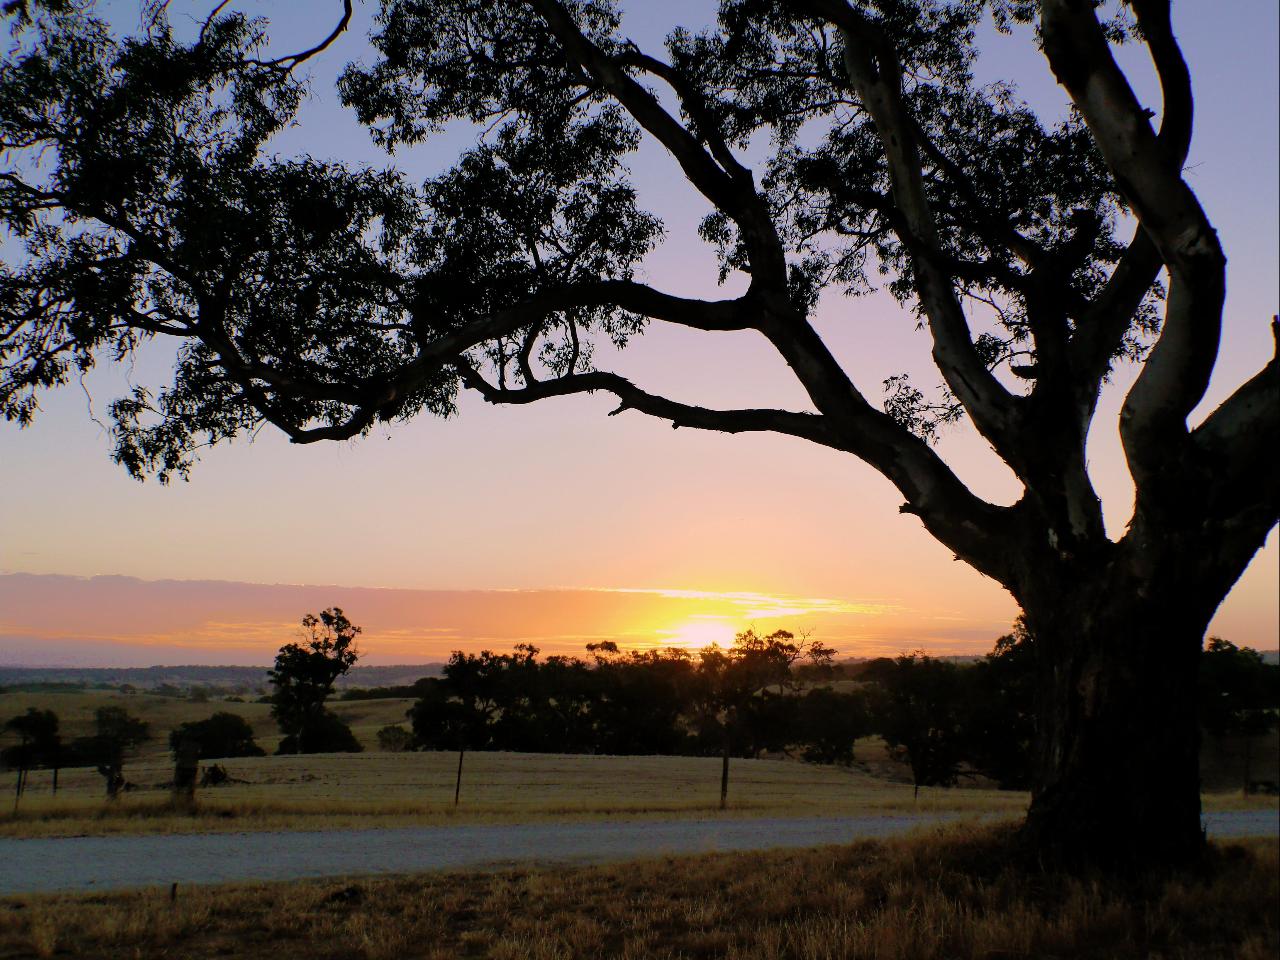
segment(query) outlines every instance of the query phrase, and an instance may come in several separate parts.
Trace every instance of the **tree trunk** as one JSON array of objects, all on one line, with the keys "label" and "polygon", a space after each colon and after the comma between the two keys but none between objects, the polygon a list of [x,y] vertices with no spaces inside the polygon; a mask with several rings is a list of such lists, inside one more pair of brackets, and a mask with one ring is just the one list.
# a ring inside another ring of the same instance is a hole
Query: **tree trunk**
[{"label": "tree trunk", "polygon": [[182,740],[175,749],[175,761],[173,787],[173,800],[175,805],[187,808],[195,808],[195,792],[198,778],[200,753],[198,745],[188,740]]},{"label": "tree trunk", "polygon": [[727,797],[729,778],[730,752],[729,748],[726,744],[722,754],[722,763],[719,810],[725,810],[727,807]]},{"label": "tree trunk", "polygon": [[455,791],[453,807],[458,808],[460,795],[460,786],[463,767],[463,762],[465,750],[460,750],[459,754],[455,784]]},{"label": "tree trunk", "polygon": [[124,783],[122,771],[122,766],[111,763],[99,768],[99,772],[103,775],[106,781],[106,791],[108,800],[113,801],[117,800]]},{"label": "tree trunk", "polygon": [[1036,642],[1039,723],[1032,801],[1022,835],[1036,856],[1049,862],[1090,864],[1123,869],[1135,865],[1187,865],[1200,862],[1205,846],[1200,817],[1199,740],[1196,679],[1202,639],[1215,603],[1197,602],[1185,581],[1179,591],[1121,582],[1095,583],[1095,589],[1066,594],[1059,585],[1047,585],[1036,604],[1023,604]]}]

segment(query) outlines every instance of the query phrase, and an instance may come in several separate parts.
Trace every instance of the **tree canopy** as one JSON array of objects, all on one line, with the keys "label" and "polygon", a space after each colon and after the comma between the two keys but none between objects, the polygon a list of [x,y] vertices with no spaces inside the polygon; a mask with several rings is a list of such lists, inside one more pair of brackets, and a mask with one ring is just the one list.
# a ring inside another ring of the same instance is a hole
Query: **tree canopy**
[{"label": "tree canopy", "polygon": [[251,724],[240,715],[224,711],[216,711],[208,718],[183,723],[174,728],[169,735],[169,746],[177,756],[187,743],[194,748],[195,759],[213,759],[263,756],[265,752],[255,741]]},{"label": "tree canopy", "polygon": [[321,611],[320,615],[308,614],[302,619],[305,643],[290,643],[281,647],[268,676],[275,692],[271,695],[272,712],[284,736],[277,753],[359,752],[362,748],[345,723],[327,710],[326,703],[338,678],[347,672],[359,657],[355,642],[362,628],[352,624],[341,608],[335,607]]}]

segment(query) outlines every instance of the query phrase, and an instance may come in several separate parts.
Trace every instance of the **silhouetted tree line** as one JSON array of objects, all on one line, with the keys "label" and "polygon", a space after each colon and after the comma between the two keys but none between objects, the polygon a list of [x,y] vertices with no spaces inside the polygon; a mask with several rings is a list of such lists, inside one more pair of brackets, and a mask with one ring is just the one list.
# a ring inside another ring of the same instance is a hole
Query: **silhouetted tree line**
[{"label": "silhouetted tree line", "polygon": [[[963,666],[919,653],[869,661],[846,671],[833,663],[834,651],[783,630],[761,637],[751,630],[739,635],[731,648],[712,647],[693,653],[679,648],[623,652],[610,642],[588,645],[589,659],[554,656],[539,660],[537,648],[520,644],[512,654],[454,652],[440,676],[419,681],[419,700],[409,712],[413,747],[459,751],[488,750],[527,752],[718,756],[722,758],[722,802],[727,789],[729,758],[784,752],[814,763],[853,763],[856,740],[878,734],[909,764],[916,786],[954,784],[963,773],[985,773],[1004,787],[1021,788],[1029,784],[1033,715],[1033,643],[1021,626],[981,662]],[[836,689],[830,682],[840,677],[851,681]]]},{"label": "silhouetted tree line", "polygon": [[[962,776],[984,776],[1006,789],[1025,789],[1031,784],[1035,729],[1036,643],[1021,618],[988,655],[973,663],[959,663],[916,653],[836,667],[831,650],[782,630],[764,637],[746,631],[729,649],[620,651],[612,642],[588,645],[588,659],[554,656],[539,660],[537,648],[519,644],[511,654],[454,652],[439,678],[425,678],[414,685],[420,697],[408,714],[412,730],[389,726],[378,735],[383,749],[439,749],[459,752],[459,786],[463,754],[477,749],[528,752],[719,756],[723,759],[722,798],[727,788],[729,758],[782,752],[816,763],[852,764],[856,740],[877,734],[909,766],[915,787],[955,785]],[[1202,656],[1200,712],[1204,728],[1213,735],[1261,736],[1275,727],[1280,713],[1280,667],[1265,664],[1257,652],[1214,639]]]},{"label": "silhouetted tree line", "polygon": [[[730,758],[782,752],[816,764],[851,764],[857,740],[877,734],[910,769],[914,786],[950,786],[966,775],[984,775],[1004,788],[1027,788],[1031,779],[1037,642],[1020,619],[987,656],[971,664],[939,659],[919,653],[836,666],[833,649],[786,631],[740,633],[732,647],[622,651],[612,642],[589,644],[587,658],[540,656],[537,647],[520,643],[510,654],[454,652],[439,677],[422,678],[410,687],[418,699],[407,714],[411,728],[391,724],[376,735],[382,751],[434,749],[459,752],[454,803],[460,793],[464,756],[470,751],[716,756],[722,758],[721,803],[727,795]],[[335,682],[358,658],[353,644],[359,631],[337,607],[303,619],[307,642],[282,646],[272,673],[272,712],[285,736],[277,753],[337,752],[362,749],[347,725],[325,708]],[[0,753],[0,763],[16,773],[15,802],[22,796],[31,770],[51,770],[56,793],[59,769],[96,766],[112,799],[126,788],[124,761],[152,736],[148,724],[117,705],[96,710],[92,735],[63,741],[56,712],[32,707],[2,725],[11,742]],[[1244,787],[1252,788],[1251,744],[1280,724],[1280,665],[1267,664],[1257,651],[1212,637],[1200,657],[1200,725],[1209,736],[1244,738]],[[168,741],[178,763],[264,755],[246,719],[221,710],[171,730]]]}]

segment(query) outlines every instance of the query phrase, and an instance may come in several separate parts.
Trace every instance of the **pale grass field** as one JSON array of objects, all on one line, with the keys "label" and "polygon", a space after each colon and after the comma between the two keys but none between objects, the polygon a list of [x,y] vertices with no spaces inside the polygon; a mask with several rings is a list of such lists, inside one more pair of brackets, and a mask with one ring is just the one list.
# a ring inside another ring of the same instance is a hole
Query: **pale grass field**
[{"label": "pale grass field", "polygon": [[1093,958],[1097,960],[1272,960],[1280,949],[1280,890],[1276,840],[1215,844],[1208,872],[1130,881],[1046,873],[1026,866],[1010,843],[1007,828],[954,826],[902,838],[807,850],[665,858],[605,866],[182,888],[172,901],[166,888],[104,894],[20,896],[0,900],[0,957],[136,957],[277,959],[281,957],[451,960],[462,956],[498,960],[910,960]]},{"label": "pale grass field", "polygon": [[[168,762],[150,759],[126,766],[126,776],[142,788],[109,805],[102,798],[102,779],[90,769],[64,770],[57,799],[50,795],[47,772],[36,772],[17,812],[0,813],[0,835],[15,836],[267,829],[302,829],[444,823],[588,819],[614,817],[684,817],[718,814],[720,760],[714,758],[585,756],[472,752],[466,755],[460,808],[451,807],[457,754],[426,752],[245,758],[224,762],[229,774],[245,782],[199,791],[196,815],[171,811],[163,784],[172,776]],[[1026,806],[1025,794],[973,788],[924,788],[916,801],[909,785],[887,781],[853,769],[805,764],[794,760],[733,760],[731,766],[729,816],[837,816],[946,811],[1019,814]]]},{"label": "pale grass field", "polygon": [[[90,733],[94,708],[119,704],[152,723],[154,737],[125,768],[126,778],[140,788],[110,805],[103,800],[103,779],[91,768],[62,770],[58,797],[51,796],[51,772],[34,770],[16,812],[10,794],[0,790],[0,835],[11,837],[309,829],[618,818],[682,818],[706,816],[843,816],[951,812],[1016,817],[1026,809],[1027,794],[976,787],[923,788],[915,799],[905,766],[891,761],[878,737],[860,740],[855,768],[819,766],[786,759],[732,760],[728,812],[718,809],[720,762],[717,758],[591,756],[468,752],[459,809],[452,808],[456,753],[377,753],[376,730],[401,720],[411,700],[334,701],[332,705],[364,743],[367,753],[232,759],[220,762],[240,782],[200,791],[195,812],[175,812],[165,785],[173,778],[166,737],[174,725],[225,710],[247,717],[263,747],[271,751],[280,738],[265,703],[189,702],[145,694],[78,693],[0,694],[0,718],[16,715],[30,705],[58,711],[66,739]],[[1206,810],[1278,808],[1275,798],[1242,797],[1238,791],[1206,794]]]}]

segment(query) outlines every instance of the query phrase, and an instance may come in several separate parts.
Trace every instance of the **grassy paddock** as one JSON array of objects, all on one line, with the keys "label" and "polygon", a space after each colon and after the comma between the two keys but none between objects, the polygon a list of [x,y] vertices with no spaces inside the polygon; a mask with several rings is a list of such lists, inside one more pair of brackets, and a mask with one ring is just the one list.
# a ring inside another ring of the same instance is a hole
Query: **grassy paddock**
[{"label": "grassy paddock", "polygon": [[421,958],[692,958],[738,960],[869,958],[892,960],[973,957],[1005,960],[1056,957],[1271,960],[1280,948],[1278,843],[1262,840],[1216,846],[1208,877],[1176,877],[1136,884],[1026,872],[1010,858],[1007,830],[954,827],[899,839],[797,851],[658,859],[610,866],[180,889],[174,903],[163,889],[118,894],[8,898],[0,915],[0,956],[312,957]]},{"label": "grassy paddock", "polygon": [[[496,753],[467,754],[460,810],[452,810],[456,754],[377,752],[376,730],[402,720],[411,700],[334,701],[330,707],[350,724],[368,752],[359,754],[246,758],[221,761],[238,783],[200,792],[195,814],[173,812],[165,785],[174,773],[166,736],[175,725],[226,710],[247,718],[264,748],[271,752],[280,738],[267,704],[188,701],[142,693],[90,692],[0,693],[0,720],[34,706],[57,710],[67,739],[91,733],[95,708],[116,704],[151,722],[155,736],[125,768],[126,778],[140,788],[113,804],[103,802],[104,780],[91,768],[62,770],[58,797],[52,797],[50,771],[33,771],[17,811],[0,778],[0,836],[22,836],[297,829],[615,817],[688,817],[718,813],[719,759],[684,757],[607,757]],[[966,786],[951,789],[925,788],[914,798],[905,765],[891,758],[878,737],[858,741],[855,768],[826,767],[781,760],[733,760],[729,816],[838,815],[942,811],[1016,816],[1026,809],[1027,794]],[[1276,798],[1241,797],[1238,789],[1206,796],[1206,809],[1277,808]]]},{"label": "grassy paddock", "polygon": [[[198,791],[195,811],[174,811],[164,784],[173,775],[168,759],[154,757],[126,766],[127,776],[141,788],[112,803],[104,802],[102,778],[89,768],[63,771],[58,797],[50,795],[47,771],[36,771],[16,811],[0,792],[0,837],[304,829],[610,818],[667,818],[718,815],[720,761],[714,758],[469,753],[465,764],[461,807],[452,809],[456,753],[378,753],[249,758],[225,761],[229,774],[244,782]],[[1029,800],[1024,793],[967,787],[922,789],[917,799],[909,785],[854,769],[813,765],[783,760],[733,760],[728,816],[835,816],[945,812],[1019,816]],[[1277,809],[1277,799],[1234,794],[1206,795],[1206,809]]]},{"label": "grassy paddock", "polygon": [[[611,817],[685,817],[718,813],[720,762],[717,758],[583,756],[469,752],[465,762],[461,807],[451,808],[457,754],[426,752],[248,758],[225,762],[230,774],[247,782],[199,791],[195,814],[177,813],[168,806],[168,793],[160,785],[172,775],[165,761],[144,761],[125,768],[129,778],[145,787],[109,805],[102,800],[102,779],[91,770],[66,771],[58,798],[51,797],[39,772],[15,813],[6,804],[0,818],[0,835],[15,836],[265,829],[318,829],[339,827]],[[972,788],[924,789],[916,800],[909,785],[884,780],[857,770],[778,760],[734,760],[731,767],[730,816],[842,815],[947,811],[1017,815],[1026,808],[1026,794]]]}]

